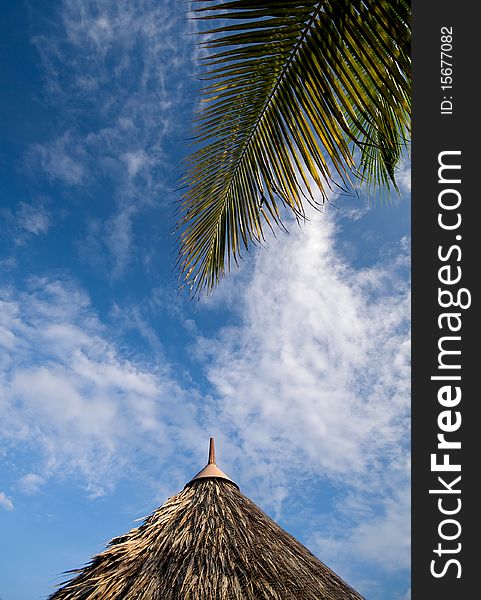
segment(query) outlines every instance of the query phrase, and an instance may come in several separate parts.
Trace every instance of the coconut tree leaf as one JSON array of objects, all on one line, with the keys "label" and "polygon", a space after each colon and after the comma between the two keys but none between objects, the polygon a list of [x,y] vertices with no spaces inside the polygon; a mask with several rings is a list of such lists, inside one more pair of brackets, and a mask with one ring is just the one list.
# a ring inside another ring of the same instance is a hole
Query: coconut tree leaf
[{"label": "coconut tree leaf", "polygon": [[188,160],[182,183],[186,190],[179,205],[179,264],[182,283],[197,293],[210,290],[251,245],[263,242],[264,227],[282,226],[282,207],[290,210],[299,218],[303,217],[306,202],[326,201],[328,192],[334,183],[348,188],[356,178],[374,187],[388,184],[396,187],[394,171],[409,137],[410,107],[410,4],[403,0],[332,0],[316,1],[209,0],[194,2],[194,17],[207,24],[203,78],[205,82],[195,123],[195,148]]}]

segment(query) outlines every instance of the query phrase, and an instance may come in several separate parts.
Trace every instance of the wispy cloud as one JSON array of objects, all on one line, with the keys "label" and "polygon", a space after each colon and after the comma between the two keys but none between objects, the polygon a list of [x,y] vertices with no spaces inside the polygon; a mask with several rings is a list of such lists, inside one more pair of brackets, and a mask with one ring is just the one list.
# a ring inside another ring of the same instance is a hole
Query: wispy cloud
[{"label": "wispy cloud", "polygon": [[409,195],[411,191],[411,164],[408,159],[404,159],[399,166],[396,175],[397,180],[399,184],[401,191]]},{"label": "wispy cloud", "polygon": [[[32,40],[41,58],[45,74],[45,98],[61,115],[65,130],[58,131],[52,139],[32,146],[29,152],[29,162],[42,170],[47,177],[72,186],[82,185],[93,190],[99,181],[108,182],[108,193],[116,199],[116,205],[109,215],[102,217],[102,224],[95,235],[111,259],[108,269],[114,277],[122,274],[131,261],[135,248],[134,222],[148,210],[158,210],[164,203],[167,180],[174,165],[166,148],[172,146],[182,111],[186,110],[185,88],[189,85],[190,45],[179,42],[187,33],[188,25],[183,17],[175,12],[171,1],[142,0],[133,4],[102,0],[86,3],[80,0],[64,0],[59,7],[55,26],[49,23],[44,34],[37,34]],[[83,257],[88,258],[93,253],[84,251]]]},{"label": "wispy cloud", "polygon": [[[48,233],[54,223],[51,213],[48,207],[48,203],[46,199],[38,198],[29,202],[19,201],[15,210],[7,208],[0,209],[0,234],[4,240],[11,240],[16,247],[24,245],[35,236],[41,236]],[[6,268],[10,268],[14,266],[15,261],[14,257],[2,259],[2,265]]]},{"label": "wispy cloud", "polygon": [[[348,572],[363,564],[375,565],[385,571],[409,570],[410,564],[410,499],[409,472],[407,468],[396,475],[387,475],[386,480],[386,488],[371,495],[367,493],[352,495],[337,504],[335,516],[323,525],[323,531],[315,531],[310,539],[312,549],[320,556],[329,556],[333,564]],[[393,480],[397,481],[398,489],[391,489]],[[350,524],[347,528],[346,523]]]},{"label": "wispy cloud", "polygon": [[46,234],[52,224],[50,216],[45,206],[41,205],[36,206],[24,202],[20,202],[16,217],[18,227],[33,235]]},{"label": "wispy cloud", "polygon": [[[273,505],[273,488],[281,502],[289,490],[302,488],[312,477],[328,482],[343,492],[322,528],[328,539],[312,538],[320,551],[333,541],[339,561],[345,570],[355,548],[369,561],[383,563],[385,567],[407,565],[409,558],[409,499],[404,491],[409,490],[409,287],[406,280],[408,263],[407,244],[403,244],[388,258],[371,268],[355,270],[340,257],[336,242],[334,220],[326,213],[280,240],[269,240],[268,250],[261,251],[251,272],[224,282],[223,299],[237,309],[237,324],[223,329],[220,335],[210,339],[198,338],[197,356],[208,363],[207,374],[219,398],[218,417],[221,429],[228,430],[238,439],[239,467],[266,503]],[[358,509],[345,505],[350,495],[358,499]],[[343,522],[342,535],[337,524],[339,520]]]},{"label": "wispy cloud", "polygon": [[34,473],[28,473],[21,477],[18,483],[20,489],[24,494],[28,495],[32,495],[37,494],[46,483],[45,479],[38,475]]},{"label": "wispy cloud", "polygon": [[24,489],[38,487],[41,478],[70,476],[86,486],[92,495],[102,494],[133,469],[142,469],[140,457],[163,456],[166,461],[175,441],[188,452],[198,435],[193,393],[188,395],[169,373],[168,365],[147,368],[121,356],[93,311],[87,296],[72,283],[58,280],[37,279],[31,282],[29,289],[20,293],[8,289],[3,292],[0,307],[3,325],[0,339],[3,349],[0,367],[0,394],[3,426],[0,436],[8,446],[35,447],[35,468],[39,478],[26,474],[22,481]]},{"label": "wispy cloud", "polygon": [[10,511],[14,509],[14,506],[12,501],[4,492],[0,492],[0,508],[6,509],[6,510]]},{"label": "wispy cloud", "polygon": [[[409,331],[408,244],[404,241],[373,266],[356,271],[340,254],[336,242],[336,223],[328,211],[280,240],[270,239],[268,248],[221,288],[199,311],[230,310],[230,324],[205,337],[197,326],[190,327],[196,342],[192,351],[211,384],[209,388],[182,376],[164,354],[162,334],[153,330],[146,312],[162,304],[162,295],[153,297],[153,306],[114,307],[110,317],[121,331],[136,327],[155,355],[155,360],[129,359],[118,336],[99,318],[84,291],[68,279],[36,278],[24,290],[5,289],[2,297],[0,340],[3,350],[0,366],[0,394],[5,426],[0,434],[8,446],[36,447],[36,460],[27,469],[42,478],[69,477],[81,482],[93,496],[107,492],[128,474],[142,479],[143,463],[171,492],[193,474],[207,432],[217,435],[222,449],[221,465],[265,508],[281,517],[292,498],[315,483],[331,489],[332,499],[321,514],[315,498],[305,499],[305,514],[315,515],[304,535],[310,546],[346,574],[356,565],[355,557],[387,570],[407,567],[409,556]],[[171,469],[168,458],[175,447],[178,459]]]},{"label": "wispy cloud", "polygon": [[58,180],[67,185],[77,185],[85,181],[86,169],[84,165],[86,158],[84,149],[81,143],[72,132],[66,131],[60,136],[50,141],[43,144],[35,144],[30,147],[27,159],[28,163],[35,168],[40,170],[46,174],[51,180]]}]

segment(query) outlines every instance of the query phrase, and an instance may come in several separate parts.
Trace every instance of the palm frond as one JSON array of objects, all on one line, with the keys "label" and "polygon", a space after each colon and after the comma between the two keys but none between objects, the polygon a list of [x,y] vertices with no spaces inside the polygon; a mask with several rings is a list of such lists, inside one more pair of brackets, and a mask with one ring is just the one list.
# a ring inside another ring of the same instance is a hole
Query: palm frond
[{"label": "palm frond", "polygon": [[210,0],[195,9],[196,19],[220,24],[209,31],[201,105],[196,120],[196,149],[189,158],[184,181],[187,190],[181,201],[179,223],[179,265],[183,282],[197,293],[212,289],[243,251],[262,241],[264,228],[282,225],[281,208],[286,207],[302,218],[306,201],[315,203],[316,187],[323,202],[334,180],[347,187],[353,176],[375,185],[394,183],[394,170],[408,137],[410,108],[410,6],[403,0],[336,0],[310,1],[234,0],[226,2]]}]

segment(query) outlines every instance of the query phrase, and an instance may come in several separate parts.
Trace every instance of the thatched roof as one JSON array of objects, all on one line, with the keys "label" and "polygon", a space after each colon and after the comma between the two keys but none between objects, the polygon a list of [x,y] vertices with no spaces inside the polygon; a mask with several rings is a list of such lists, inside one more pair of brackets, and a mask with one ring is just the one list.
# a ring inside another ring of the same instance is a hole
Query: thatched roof
[{"label": "thatched roof", "polygon": [[75,572],[76,576],[50,597],[50,600],[317,600],[361,600],[361,596],[351,588],[293,537],[287,533],[241,493],[236,484],[217,468],[214,458],[182,491],[169,499],[138,527],[119,537],[113,539],[102,553],[94,557],[86,567]]}]

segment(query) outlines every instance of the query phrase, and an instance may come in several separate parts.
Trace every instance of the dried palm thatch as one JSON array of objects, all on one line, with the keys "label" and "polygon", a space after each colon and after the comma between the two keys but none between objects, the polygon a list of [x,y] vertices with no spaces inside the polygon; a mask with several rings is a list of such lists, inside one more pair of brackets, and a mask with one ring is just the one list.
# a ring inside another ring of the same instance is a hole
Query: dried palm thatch
[{"label": "dried palm thatch", "polygon": [[[214,464],[210,464],[179,493],[169,499],[139,527],[111,541],[105,551],[98,555],[83,569],[74,572],[76,576],[50,597],[51,600],[323,600],[361,600],[361,596],[351,588],[296,540],[282,529],[239,491],[237,485],[223,475]],[[209,466],[218,472],[215,477],[209,476]]]}]

